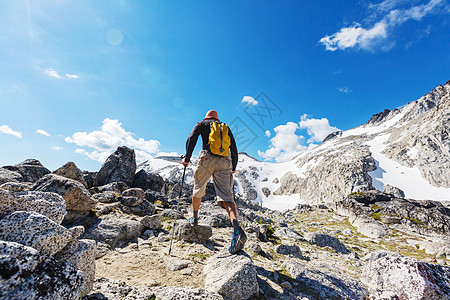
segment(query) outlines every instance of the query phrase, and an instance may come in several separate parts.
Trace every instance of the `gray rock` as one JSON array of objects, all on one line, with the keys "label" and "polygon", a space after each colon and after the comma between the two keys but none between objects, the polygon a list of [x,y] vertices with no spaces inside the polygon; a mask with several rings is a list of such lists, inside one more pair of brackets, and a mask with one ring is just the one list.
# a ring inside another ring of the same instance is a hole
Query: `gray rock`
[{"label": "gray rock", "polygon": [[1,185],[0,184],[0,189],[8,190],[12,192],[16,192],[27,191],[31,189],[33,185],[33,183],[23,182],[8,182]]},{"label": "gray rock", "polygon": [[257,254],[262,255],[264,252],[260,245],[257,243],[248,243],[246,246],[247,249],[256,253]]},{"label": "gray rock", "polygon": [[125,146],[120,146],[122,147],[118,147],[116,151],[108,157],[97,174],[94,180],[94,186],[102,186],[109,183],[122,181],[129,186],[133,185],[134,176],[136,171],[136,165],[135,154],[134,150],[129,148]]},{"label": "gray rock", "polygon": [[279,179],[276,177],[275,177],[272,182],[272,183],[277,184],[279,183]]},{"label": "gray rock", "polygon": [[167,270],[172,271],[176,271],[184,269],[188,267],[191,262],[187,260],[173,259],[171,259],[167,264]]},{"label": "gray rock", "polygon": [[55,258],[60,261],[65,261],[71,263],[76,266],[78,270],[82,272],[84,279],[84,281],[81,293],[83,297],[88,294],[92,290],[95,278],[95,256],[97,251],[95,241],[91,240],[76,240],[71,242],[62,250],[55,255]]},{"label": "gray rock", "polygon": [[107,299],[112,300],[146,300],[150,299],[167,300],[179,299],[194,300],[223,300],[223,297],[216,293],[209,292],[204,289],[197,288],[175,287],[140,287],[132,286],[120,281],[101,277],[95,279],[94,292],[82,299],[85,300],[103,300]]},{"label": "gray rock", "polygon": [[303,257],[302,253],[298,245],[294,244],[290,245],[282,244],[275,246],[275,252],[279,254],[286,255],[291,256],[289,257],[303,258]]},{"label": "gray rock", "polygon": [[91,199],[91,196],[87,189],[80,183],[74,180],[57,175],[53,174],[48,174],[39,180],[33,187],[34,191],[48,192],[52,192],[56,193],[60,195],[65,199],[66,203],[66,209],[76,211],[89,211],[95,208],[97,201]]},{"label": "gray rock", "polygon": [[159,214],[155,214],[157,215],[147,216],[143,217],[140,221],[143,226],[150,229],[157,230],[161,228],[162,216]]},{"label": "gray rock", "polygon": [[209,226],[218,228],[223,227],[231,226],[231,222],[229,217],[227,214],[221,213],[216,213],[218,214],[209,215],[205,215],[201,214],[199,217],[199,222],[209,225]]},{"label": "gray rock", "polygon": [[284,262],[282,266],[298,282],[303,294],[314,299],[356,299],[360,300],[367,299],[368,293],[365,287],[361,282],[343,275],[328,271],[324,271],[310,267],[296,260],[289,259]]},{"label": "gray rock", "polygon": [[372,294],[379,300],[382,292],[388,292],[398,299],[450,299],[450,267],[447,267],[434,264],[425,263],[413,258],[403,256],[397,253],[385,251],[376,251],[362,258],[367,261],[361,275],[361,281],[368,286]]},{"label": "gray rock", "polygon": [[139,188],[131,188],[122,192],[122,196],[127,197],[135,197],[141,199],[145,199],[145,193],[143,189]]},{"label": "gray rock", "polygon": [[263,187],[262,189],[262,193],[267,197],[269,197],[271,195],[271,191],[266,187]]},{"label": "gray rock", "polygon": [[259,288],[256,269],[254,264],[250,257],[244,252],[239,253],[241,254],[229,254],[227,249],[224,249],[208,259],[204,268],[203,273],[206,275],[205,280],[205,288],[209,291],[221,294],[224,298],[231,299],[249,299],[259,295]]},{"label": "gray rock", "polygon": [[113,248],[120,246],[125,244],[131,240],[135,239],[141,235],[145,227],[138,221],[131,220],[123,217],[119,217],[114,215],[105,215],[100,218],[92,227],[88,229],[82,237],[88,239],[92,239],[102,243],[108,244]]},{"label": "gray rock", "polygon": [[178,210],[170,209],[166,209],[162,211],[161,214],[162,217],[166,217],[174,219],[180,219],[184,218],[184,213]]},{"label": "gray rock", "polygon": [[76,181],[81,183],[83,186],[87,188],[88,186],[84,178],[83,173],[75,164],[74,162],[69,162],[64,165],[53,172],[54,174],[62,176]]},{"label": "gray rock", "polygon": [[303,240],[303,238],[301,234],[300,234],[295,230],[291,228],[287,227],[279,227],[281,228],[277,228],[274,234],[279,237],[290,238],[290,239],[299,240]]},{"label": "gray rock", "polygon": [[0,294],[2,299],[15,299],[20,300],[37,299],[41,300],[50,299],[63,299],[74,300],[79,299],[83,283],[83,275],[72,264],[54,259],[41,253],[34,249],[14,242],[6,242],[0,240]]},{"label": "gray rock", "polygon": [[70,231],[73,240],[78,239],[85,231],[85,230],[84,226],[75,226],[67,229]]},{"label": "gray rock", "polygon": [[28,159],[13,166],[4,166],[3,168],[20,174],[22,177],[21,181],[30,182],[35,182],[45,175],[51,172],[41,164],[38,160],[34,159]]},{"label": "gray rock", "polygon": [[110,192],[114,192],[120,194],[124,191],[130,188],[129,187],[126,183],[125,183],[121,181],[117,182],[113,182],[102,186],[94,187],[90,188],[90,193],[93,194],[105,192],[109,191]]},{"label": "gray rock", "polygon": [[135,197],[129,196],[127,197],[121,197],[120,200],[121,204],[126,205],[124,206],[129,206],[133,207],[137,206],[143,202],[143,200],[144,199]]},{"label": "gray rock", "polygon": [[175,229],[175,235],[176,239],[185,241],[190,242],[203,242],[208,240],[212,235],[212,230],[211,226],[203,224],[199,224],[196,226],[192,226],[188,221],[184,220],[179,220],[176,225]]},{"label": "gray rock", "polygon": [[390,194],[394,196],[395,197],[400,198],[404,198],[405,196],[404,192],[400,189],[398,187],[392,186],[388,184],[385,184],[383,187],[383,193]]},{"label": "gray rock", "polygon": [[82,171],[84,180],[85,180],[88,189],[92,188],[94,185],[94,179],[97,173],[98,172]]},{"label": "gray rock", "polygon": [[117,202],[119,201],[120,193],[108,191],[104,191],[106,192],[98,193],[93,195],[92,198],[93,199],[102,203],[110,203]]},{"label": "gray rock", "polygon": [[317,246],[325,247],[327,246],[332,248],[337,252],[344,254],[348,254],[348,251],[344,244],[343,244],[336,238],[327,234],[320,233],[314,232],[315,233],[307,232],[309,233],[305,234],[305,238],[309,243],[319,245]]},{"label": "gray rock", "polygon": [[1,218],[16,211],[21,211],[36,212],[49,218],[58,224],[61,224],[66,214],[66,201],[59,195],[54,193],[40,192],[20,192],[14,193],[0,189],[0,218]]},{"label": "gray rock", "polygon": [[[155,212],[155,208],[149,201],[140,199],[133,197],[122,197],[124,198],[128,198],[129,201],[128,204],[134,204],[139,203],[135,206],[131,206],[121,205],[120,209],[125,213],[132,214],[139,216],[149,216],[154,214]],[[120,202],[124,201],[122,198]],[[121,204],[126,203],[125,201]],[[134,201],[136,202],[131,202]]]},{"label": "gray rock", "polygon": [[134,177],[133,187],[140,188],[145,191],[148,190],[159,191],[157,192],[162,191],[161,190],[165,183],[163,178],[158,174],[149,172],[143,169],[142,169],[136,173]]},{"label": "gray rock", "polygon": [[40,214],[33,212],[18,211],[11,214],[0,220],[0,240],[15,242],[39,250],[44,254],[53,255],[64,248],[72,239],[72,235],[70,231],[46,217]]},{"label": "gray rock", "polygon": [[19,182],[23,180],[23,179],[22,175],[17,172],[12,171],[5,168],[0,168],[0,185],[10,182]]}]

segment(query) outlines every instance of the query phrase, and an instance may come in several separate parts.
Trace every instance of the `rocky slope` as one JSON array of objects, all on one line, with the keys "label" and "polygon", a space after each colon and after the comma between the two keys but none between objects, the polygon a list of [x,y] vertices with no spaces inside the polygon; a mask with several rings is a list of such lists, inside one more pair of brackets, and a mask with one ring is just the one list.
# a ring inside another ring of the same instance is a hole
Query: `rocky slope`
[{"label": "rocky slope", "polygon": [[[12,176],[7,171],[2,179],[8,181],[0,186],[0,293],[3,299],[82,299],[393,299],[447,299],[450,292],[450,241],[448,237],[450,226],[450,210],[439,202],[410,200],[377,191],[356,192],[328,206],[302,204],[283,212],[267,209],[250,200],[256,191],[255,180],[270,186],[283,183],[269,180],[266,165],[245,155],[240,156],[242,166],[247,164],[247,168],[239,171],[240,182],[236,184],[238,217],[249,237],[244,251],[232,256],[227,251],[231,234],[231,226],[226,212],[215,203],[213,188],[209,185],[201,207],[199,227],[193,228],[187,222],[192,186],[188,181],[179,200],[179,162],[161,159],[135,169],[131,148],[121,147],[102,165],[101,178],[113,178],[103,185],[95,184],[98,173],[82,172],[71,162],[53,173],[41,172],[35,178],[26,173],[44,168],[37,160],[28,160],[15,169],[20,176]],[[355,148],[365,153],[365,148]]]}]

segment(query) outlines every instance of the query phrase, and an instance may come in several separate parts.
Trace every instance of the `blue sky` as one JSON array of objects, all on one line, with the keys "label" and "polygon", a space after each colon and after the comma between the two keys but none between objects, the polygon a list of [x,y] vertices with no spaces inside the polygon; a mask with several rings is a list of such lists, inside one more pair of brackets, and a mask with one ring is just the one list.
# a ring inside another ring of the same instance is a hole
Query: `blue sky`
[{"label": "blue sky", "polygon": [[169,152],[183,153],[186,138],[194,125],[210,109],[217,110],[221,119],[239,131],[238,148],[261,160],[282,161],[317,144],[328,132],[353,128],[367,121],[372,115],[386,108],[392,109],[417,99],[438,85],[450,80],[450,3],[446,0],[322,1],[124,1],[5,0],[0,3],[0,165],[15,164],[27,158],[37,158],[50,169],[55,169],[68,161],[74,161],[82,169],[97,170],[105,158],[120,144],[135,148],[140,161]]}]

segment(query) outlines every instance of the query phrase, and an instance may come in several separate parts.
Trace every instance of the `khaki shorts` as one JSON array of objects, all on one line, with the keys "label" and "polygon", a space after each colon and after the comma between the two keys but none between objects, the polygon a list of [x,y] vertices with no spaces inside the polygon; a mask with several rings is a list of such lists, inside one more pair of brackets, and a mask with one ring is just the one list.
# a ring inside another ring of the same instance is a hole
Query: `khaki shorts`
[{"label": "khaki shorts", "polygon": [[194,174],[194,185],[193,196],[197,198],[201,198],[205,195],[206,185],[211,176],[213,176],[213,181],[215,190],[218,197],[218,204],[223,207],[222,201],[230,202],[234,202],[232,186],[234,182],[233,179],[231,157],[221,157],[212,155],[205,150],[200,151],[198,166]]}]

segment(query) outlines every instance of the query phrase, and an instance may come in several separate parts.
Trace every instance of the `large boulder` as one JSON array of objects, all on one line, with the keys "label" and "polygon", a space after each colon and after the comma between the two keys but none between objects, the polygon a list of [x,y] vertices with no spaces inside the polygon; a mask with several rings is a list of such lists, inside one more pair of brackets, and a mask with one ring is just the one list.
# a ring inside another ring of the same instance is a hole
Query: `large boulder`
[{"label": "large boulder", "polygon": [[19,182],[23,180],[23,179],[22,175],[17,172],[12,171],[5,168],[0,168],[0,185],[1,185],[8,182]]},{"label": "large boulder", "polygon": [[134,177],[136,170],[136,165],[135,154],[134,150],[129,148],[125,146],[120,146],[122,147],[118,147],[116,151],[108,157],[96,175],[94,182],[94,186],[101,186],[109,183],[121,181],[125,182],[129,186],[133,186]]},{"label": "large boulder", "polygon": [[39,250],[43,253],[49,255],[53,255],[61,250],[73,239],[72,234],[69,230],[40,214],[33,212],[18,211],[11,214],[0,220],[0,240],[15,242]]},{"label": "large boulder", "polygon": [[83,287],[81,292],[83,297],[86,295],[92,290],[95,278],[95,265],[96,245],[95,241],[91,240],[75,240],[66,245],[66,247],[56,254],[55,258],[60,261],[65,261],[71,263],[76,266],[78,270],[82,272],[84,279]]},{"label": "large boulder", "polygon": [[28,159],[13,166],[4,166],[5,169],[18,173],[23,177],[21,181],[30,182],[35,182],[45,175],[51,172],[41,164],[38,160],[34,159]]},{"label": "large boulder", "polygon": [[30,191],[13,193],[6,190],[0,190],[0,219],[16,211],[26,211],[31,212],[33,211],[44,215],[58,224],[61,224],[66,214],[66,202],[61,196],[55,193],[43,192],[36,192]]},{"label": "large boulder", "polygon": [[64,165],[53,172],[54,174],[62,176],[80,182],[83,186],[87,188],[88,186],[84,178],[83,173],[75,164],[74,162],[69,162]]},{"label": "large boulder", "polygon": [[42,178],[31,188],[35,191],[48,192],[52,192],[56,193],[60,195],[64,198],[66,202],[66,206],[67,210],[78,211],[89,211],[95,208],[97,201],[91,199],[91,196],[87,189],[80,183],[74,180],[57,175],[53,174],[48,174]]},{"label": "large boulder", "polygon": [[38,299],[42,300],[47,299],[63,299],[74,300],[79,299],[83,284],[83,275],[72,264],[57,260],[49,256],[44,255],[35,249],[17,243],[0,241],[0,298],[5,299],[15,299],[19,300]]},{"label": "large boulder", "polygon": [[205,280],[205,289],[209,291],[219,293],[227,299],[249,299],[258,296],[259,292],[259,288],[256,269],[252,259],[243,251],[238,254],[231,255],[225,247],[224,249],[208,259],[204,268],[203,273],[206,275]]},{"label": "large boulder", "polygon": [[31,189],[34,184],[33,183],[25,182],[18,182],[12,181],[14,182],[8,182],[0,185],[0,189],[6,190],[10,191],[15,192],[27,191]]},{"label": "large boulder", "polygon": [[397,253],[385,251],[377,251],[367,255],[363,259],[366,263],[361,275],[361,281],[368,286],[370,291],[378,299],[385,299],[385,295],[392,299],[425,299],[429,300],[438,299],[450,299],[450,267],[426,263],[413,258],[403,256]]},{"label": "large boulder", "polygon": [[356,299],[360,300],[367,299],[368,293],[364,285],[359,281],[340,274],[335,273],[328,270],[325,271],[309,267],[297,260],[289,259],[284,262],[282,266],[299,284],[299,286],[304,294],[311,297],[311,299]]},{"label": "large boulder", "polygon": [[204,289],[199,288],[177,287],[169,286],[171,287],[148,287],[132,286],[122,281],[101,277],[97,277],[95,281],[93,293],[82,299],[85,300],[103,300],[107,299],[112,300],[128,300],[147,299],[170,300],[176,299],[197,300],[223,300],[223,297],[216,293],[209,292]]},{"label": "large boulder", "polygon": [[83,171],[83,177],[85,182],[86,182],[88,190],[94,186],[94,181],[95,177],[97,174],[97,172]]},{"label": "large boulder", "polygon": [[344,254],[348,254],[348,251],[344,244],[343,244],[336,238],[327,234],[315,232],[310,232],[306,234],[305,235],[305,239],[311,244],[315,244],[322,247],[326,247],[327,246],[333,248],[336,252]]},{"label": "large boulder", "polygon": [[161,214],[157,214],[150,216],[146,216],[144,217],[140,220],[141,224],[150,229],[157,230],[161,228],[162,218]]},{"label": "large boulder", "polygon": [[155,191],[161,191],[161,190],[165,183],[164,180],[159,174],[153,173],[148,172],[143,169],[140,170],[140,171],[135,174],[134,178],[133,187],[141,188],[145,191],[149,189]]},{"label": "large boulder", "polygon": [[192,226],[188,221],[184,220],[179,220],[175,228],[175,235],[176,239],[181,240],[188,242],[203,242],[208,240],[212,235],[212,230],[211,226],[204,224],[199,224],[196,226]]},{"label": "large boulder", "polygon": [[90,228],[86,231],[82,237],[86,239],[92,239],[102,243],[107,244],[111,246],[111,248],[125,244],[130,241],[136,239],[141,235],[145,227],[138,221],[133,220],[109,214],[104,216],[100,219]]}]

